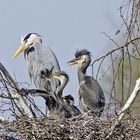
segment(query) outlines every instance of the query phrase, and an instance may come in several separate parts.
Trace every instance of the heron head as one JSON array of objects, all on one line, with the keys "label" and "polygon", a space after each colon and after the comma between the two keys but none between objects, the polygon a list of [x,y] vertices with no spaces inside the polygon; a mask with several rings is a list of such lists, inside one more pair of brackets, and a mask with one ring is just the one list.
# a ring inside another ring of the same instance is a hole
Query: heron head
[{"label": "heron head", "polygon": [[26,35],[22,38],[24,39],[21,39],[21,44],[19,48],[15,53],[13,57],[14,60],[17,56],[18,58],[18,54],[19,56],[23,51],[32,46],[35,44],[39,44],[43,42],[42,41],[40,37],[41,36],[36,33],[30,33]]},{"label": "heron head", "polygon": [[52,76],[53,71],[54,67],[54,66],[50,69],[47,68],[40,71],[40,77],[43,78],[51,78]]},{"label": "heron head", "polygon": [[86,64],[91,62],[91,56],[89,51],[85,49],[80,50],[76,51],[75,56],[75,58],[68,62],[69,65],[80,64],[81,65]]},{"label": "heron head", "polygon": [[67,82],[69,81],[69,77],[66,72],[62,71],[58,71],[60,72],[54,72],[52,73],[52,77],[55,79],[57,79],[61,81],[61,83],[64,82],[68,83]]},{"label": "heron head", "polygon": [[65,96],[62,98],[64,103],[69,105],[72,106],[74,105],[74,98],[70,95],[66,95],[68,96]]}]

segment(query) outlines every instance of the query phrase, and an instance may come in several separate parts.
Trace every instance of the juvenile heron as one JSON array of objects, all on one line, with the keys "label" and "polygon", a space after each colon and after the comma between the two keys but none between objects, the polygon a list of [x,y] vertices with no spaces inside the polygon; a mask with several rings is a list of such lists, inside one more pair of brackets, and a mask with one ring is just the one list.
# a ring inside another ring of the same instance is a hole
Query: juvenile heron
[{"label": "juvenile heron", "polygon": [[48,47],[44,45],[40,35],[39,35],[36,33],[30,33],[26,35],[25,35],[23,39],[22,41],[21,39],[21,44],[19,49],[16,52],[13,57],[13,59],[17,58],[17,56],[23,52],[24,52],[24,56],[27,62],[28,67],[28,71],[31,81],[33,81],[37,89],[50,91],[54,92],[57,88],[59,86],[59,82],[58,81],[53,79],[49,79],[45,78],[45,79],[40,78],[40,75],[41,71],[47,68],[50,69],[53,67],[54,67],[53,71],[60,71],[60,67],[57,59],[55,55],[52,50]]},{"label": "juvenile heron", "polygon": [[48,107],[49,113],[48,115],[51,117],[57,117],[58,118],[59,117],[64,118],[68,118],[72,116],[70,110],[69,111],[68,107],[67,107],[63,104],[64,103],[60,101],[62,100],[52,97],[53,96],[49,96],[45,98],[46,102],[46,106]]},{"label": "juvenile heron", "polygon": [[[58,87],[56,91],[56,95],[58,95],[62,93],[63,91],[63,90],[67,84],[69,80],[69,77],[66,72],[62,71],[58,71],[60,72],[54,72],[50,75],[54,78],[60,80],[60,86]],[[80,115],[81,113],[78,108],[74,105],[74,99],[71,95],[67,95],[67,96],[62,97],[62,100],[65,106],[70,112],[71,115],[74,116]]]},{"label": "juvenile heron", "polygon": [[50,97],[52,96],[46,98],[46,105],[48,108],[50,112],[50,115],[53,116],[58,116],[65,117],[67,118],[72,116],[71,111],[67,104],[64,104],[64,103],[61,97],[62,95],[63,90],[68,82],[69,81],[69,77],[68,76],[65,72],[61,71],[57,72],[53,72],[53,66],[50,70],[48,69],[42,70],[41,73],[41,78],[51,78],[58,79],[60,81],[60,85],[57,88],[54,93],[56,93],[54,94],[59,96]]},{"label": "juvenile heron", "polygon": [[74,99],[71,95],[67,95],[63,97],[62,97],[64,104],[69,106],[72,116],[77,116],[81,114],[80,110],[74,105]]},{"label": "juvenile heron", "polygon": [[40,72],[40,77],[43,79],[47,79],[45,78],[50,79],[48,78],[53,79],[54,79],[59,81],[59,85],[54,92],[55,92],[56,95],[60,98],[61,98],[63,90],[67,84],[69,80],[69,76],[65,73],[67,72],[61,71],[57,71],[57,72],[52,70],[55,68],[53,67],[50,69],[47,68],[45,69]]},{"label": "juvenile heron", "polygon": [[91,62],[91,56],[89,51],[85,49],[81,49],[83,50],[78,50],[75,54],[75,59],[72,60],[68,62],[70,65],[79,64],[78,73],[79,87],[78,91],[79,105],[83,111],[84,112],[90,112],[98,116],[100,116],[103,111],[105,103],[105,98],[102,89],[99,84],[93,77],[89,76],[86,75],[86,71]]}]

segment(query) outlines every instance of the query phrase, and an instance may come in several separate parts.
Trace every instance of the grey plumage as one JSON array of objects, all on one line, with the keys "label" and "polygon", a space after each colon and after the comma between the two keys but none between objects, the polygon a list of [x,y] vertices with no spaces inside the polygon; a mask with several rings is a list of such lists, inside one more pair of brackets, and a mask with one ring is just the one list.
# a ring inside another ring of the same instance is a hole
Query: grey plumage
[{"label": "grey plumage", "polygon": [[105,104],[105,100],[102,89],[101,88],[96,80],[91,78],[91,77],[86,76],[82,78],[82,82],[80,84],[78,93],[79,99],[79,103],[82,108],[84,112],[88,112],[89,110],[94,111],[92,112],[99,115],[97,116],[100,116],[103,110]]},{"label": "grey plumage", "polygon": [[49,115],[55,117],[55,116],[60,117],[62,117],[67,118],[72,116],[71,110],[70,109],[68,105],[66,104],[64,104],[62,96],[63,89],[64,89],[69,80],[69,78],[67,74],[63,71],[55,72],[53,72],[53,68],[49,69],[51,70],[47,69],[46,70],[41,72],[42,75],[40,76],[43,78],[47,77],[48,78],[58,79],[60,81],[60,85],[57,88],[54,93],[56,93],[54,94],[59,96],[51,97],[47,97],[46,100],[46,105],[47,105],[50,112]]},{"label": "grey plumage", "polygon": [[55,92],[56,95],[59,95],[56,102],[55,102],[51,99],[48,98],[48,100],[52,100],[53,101],[49,101],[46,103],[51,102],[47,105],[50,109],[50,113],[53,114],[58,114],[62,116],[68,117],[80,115],[81,113],[78,108],[74,105],[74,98],[70,95],[69,95],[62,97],[62,94],[63,90],[67,84],[69,80],[69,77],[66,72],[63,71],[55,72],[52,71],[53,67],[51,70],[46,69],[46,70],[42,72],[42,77],[51,77],[49,78],[53,77],[54,79],[58,79],[60,81],[60,85],[57,88]]},{"label": "grey plumage", "polygon": [[60,99],[62,96],[62,94],[63,90],[67,84],[69,80],[69,76],[63,71],[57,71],[57,72],[53,70],[55,68],[53,67],[50,69],[46,69],[41,71],[41,78],[43,79],[47,78],[47,79],[51,78],[49,79],[53,79],[57,80],[55,79],[59,80],[59,85],[54,92],[55,92],[55,93]]},{"label": "grey plumage", "polygon": [[38,89],[50,91],[54,92],[59,85],[59,83],[57,80],[53,79],[49,79],[45,78],[46,79],[40,78],[40,72],[45,69],[50,69],[53,65],[54,69],[52,70],[56,71],[60,71],[60,67],[57,59],[55,55],[52,50],[48,47],[44,45],[40,35],[39,35],[36,33],[30,33],[26,35],[25,36],[21,42],[21,46],[20,47],[17,51],[13,57],[15,59],[20,53],[24,51],[24,54],[25,58],[27,61],[29,76],[31,80],[32,81],[33,81],[35,85]]},{"label": "grey plumage", "polygon": [[72,116],[76,116],[81,115],[81,113],[79,109],[78,110],[77,106],[74,105],[74,99],[71,95],[67,95],[63,97],[63,100],[64,104],[68,106],[70,111],[72,115]]},{"label": "grey plumage", "polygon": [[35,50],[35,51],[31,53],[29,53],[27,57],[28,61],[28,63],[27,61],[29,75],[31,80],[34,81],[35,86],[39,89],[44,90],[52,91],[54,92],[59,84],[59,82],[58,81],[53,79],[49,79],[45,78],[45,79],[40,78],[40,72],[44,69],[48,68],[49,70],[53,65],[54,67],[54,71],[59,71],[60,69],[58,62],[54,54],[50,48],[48,47],[41,46],[43,47],[41,47],[37,45],[34,46]]},{"label": "grey plumage", "polygon": [[79,104],[81,108],[84,112],[88,112],[88,111],[92,112],[97,115],[100,116],[103,110],[105,103],[105,98],[102,89],[99,84],[93,77],[89,76],[86,75],[86,71],[88,67],[90,64],[91,60],[91,56],[89,51],[85,49],[81,50],[78,50],[75,54],[75,59],[72,60],[68,62],[70,65],[79,64],[78,73],[79,87],[78,92]]}]

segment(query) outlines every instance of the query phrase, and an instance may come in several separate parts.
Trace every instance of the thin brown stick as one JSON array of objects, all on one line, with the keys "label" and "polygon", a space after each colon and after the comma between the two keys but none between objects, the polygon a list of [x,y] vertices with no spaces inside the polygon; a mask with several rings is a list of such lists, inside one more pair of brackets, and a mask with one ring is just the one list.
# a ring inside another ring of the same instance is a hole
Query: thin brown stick
[{"label": "thin brown stick", "polygon": [[110,51],[106,54],[97,59],[93,61],[91,65],[92,65],[98,61],[99,61],[104,58],[116,51],[126,47],[129,47],[127,46],[133,42],[135,42],[135,41],[140,39],[140,38],[136,38],[128,42],[124,45],[115,49],[114,49]]}]

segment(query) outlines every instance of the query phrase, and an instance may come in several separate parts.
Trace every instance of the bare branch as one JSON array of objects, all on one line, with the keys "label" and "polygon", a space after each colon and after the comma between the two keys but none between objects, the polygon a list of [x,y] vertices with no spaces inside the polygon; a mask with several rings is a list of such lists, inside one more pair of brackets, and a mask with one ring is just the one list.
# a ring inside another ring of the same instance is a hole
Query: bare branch
[{"label": "bare branch", "polygon": [[9,100],[13,99],[11,100],[16,99],[16,100],[19,99],[15,97],[11,97],[4,95],[6,94],[0,94],[0,98],[11,99]]},{"label": "bare branch", "polygon": [[4,75],[7,80],[10,87],[12,88],[13,92],[12,92],[14,95],[14,99],[15,97],[18,98],[18,101],[24,111],[24,113],[28,115],[28,116],[32,118],[33,117],[35,116],[33,114],[25,99],[19,94],[20,92],[20,91],[17,84],[15,82],[12,78],[9,73],[2,64],[1,62],[0,64],[0,70],[3,75]]},{"label": "bare branch", "polygon": [[115,123],[112,127],[111,131],[107,137],[105,138],[108,139],[109,139],[113,133],[115,129],[119,124],[123,118],[127,111],[130,107],[136,98],[138,93],[140,89],[140,77],[136,82],[135,88],[134,89],[132,93],[128,99],[123,107],[119,113],[119,116],[116,122]]},{"label": "bare branch", "polygon": [[110,51],[106,54],[97,59],[92,62],[91,66],[93,66],[94,62],[95,64],[96,62],[101,60],[102,59],[103,59],[114,52],[126,47],[128,47],[128,45],[136,41],[137,40],[139,40],[140,38],[136,38],[128,42],[124,45],[115,49],[114,49]]}]

